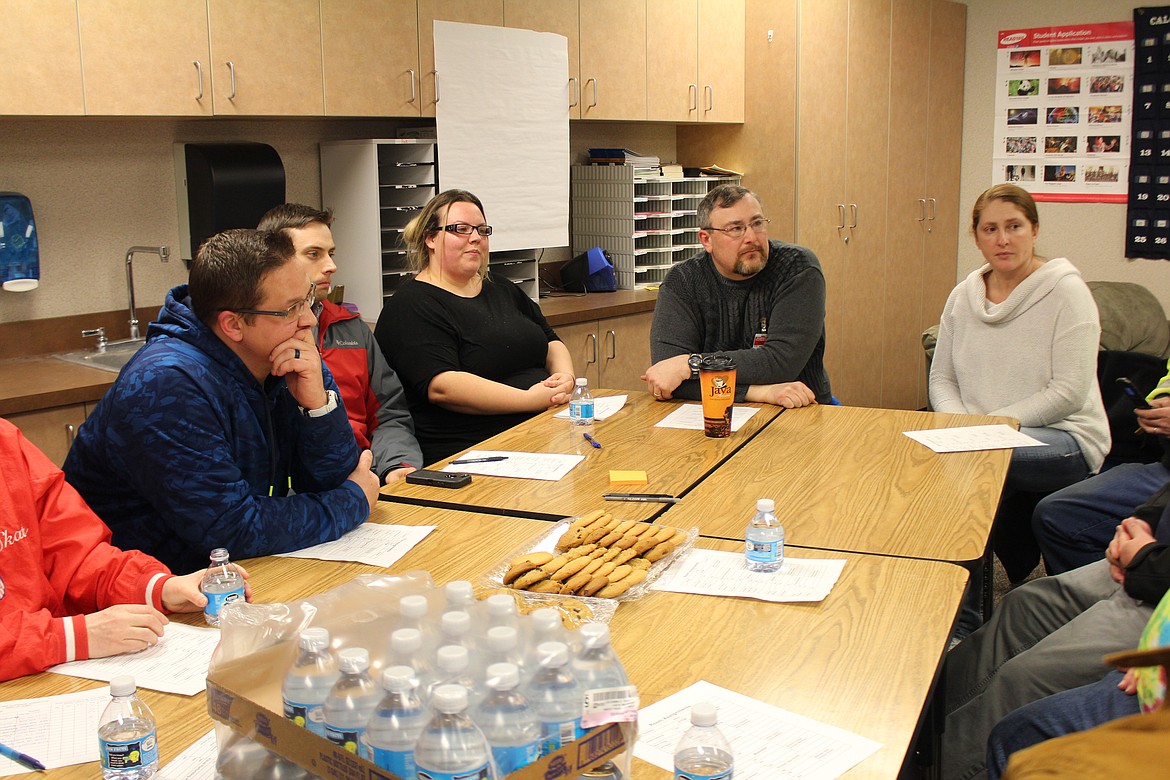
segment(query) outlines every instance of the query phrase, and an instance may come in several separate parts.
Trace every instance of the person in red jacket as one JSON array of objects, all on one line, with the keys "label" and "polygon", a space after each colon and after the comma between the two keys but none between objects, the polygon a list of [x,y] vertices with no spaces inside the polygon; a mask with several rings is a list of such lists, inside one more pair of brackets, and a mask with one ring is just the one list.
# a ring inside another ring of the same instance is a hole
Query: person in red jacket
[{"label": "person in red jacket", "polygon": [[262,217],[257,230],[284,231],[292,241],[298,258],[305,264],[316,287],[317,303],[313,309],[318,321],[314,336],[323,361],[334,377],[359,448],[372,450],[373,470],[384,484],[390,484],[424,464],[401,382],[384,357],[370,329],[355,312],[326,300],[336,266],[333,259],[335,247],[331,229],[333,215],[331,210],[319,210],[302,204],[286,203],[271,209]]},{"label": "person in red jacket", "polygon": [[163,612],[195,612],[207,603],[199,588],[203,571],[175,577],[161,562],[139,551],[123,551],[110,544],[111,532],[64,478],[64,474],[11,423],[0,418],[0,681],[38,672],[59,663],[140,651],[159,642],[168,621]]}]

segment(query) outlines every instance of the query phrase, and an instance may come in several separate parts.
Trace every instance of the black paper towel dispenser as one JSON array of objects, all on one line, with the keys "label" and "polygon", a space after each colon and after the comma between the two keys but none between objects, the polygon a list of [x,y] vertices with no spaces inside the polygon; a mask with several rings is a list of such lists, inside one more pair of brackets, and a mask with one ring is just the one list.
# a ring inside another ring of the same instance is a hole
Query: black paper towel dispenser
[{"label": "black paper towel dispenser", "polygon": [[176,182],[180,229],[180,253],[188,265],[201,244],[210,236],[227,229],[255,227],[266,211],[285,202],[285,175],[282,162],[276,150],[266,144],[250,142],[175,144]]}]

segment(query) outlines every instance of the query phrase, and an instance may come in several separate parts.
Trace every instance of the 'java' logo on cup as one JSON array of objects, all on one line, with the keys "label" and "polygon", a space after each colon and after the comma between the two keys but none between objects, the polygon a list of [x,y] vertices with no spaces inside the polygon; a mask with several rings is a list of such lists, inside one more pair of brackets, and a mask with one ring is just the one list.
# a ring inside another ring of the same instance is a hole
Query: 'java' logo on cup
[{"label": "'java' logo on cup", "polygon": [[727,383],[727,378],[720,376],[712,378],[712,384],[710,392],[712,398],[726,396],[731,394],[731,390]]}]

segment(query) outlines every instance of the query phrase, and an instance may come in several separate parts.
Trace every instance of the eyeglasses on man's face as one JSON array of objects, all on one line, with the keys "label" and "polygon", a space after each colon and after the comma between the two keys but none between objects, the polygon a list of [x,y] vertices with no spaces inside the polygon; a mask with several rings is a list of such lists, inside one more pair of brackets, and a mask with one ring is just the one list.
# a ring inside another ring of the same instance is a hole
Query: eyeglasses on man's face
[{"label": "eyeglasses on man's face", "polygon": [[304,311],[310,309],[315,302],[315,285],[311,285],[305,298],[283,310],[268,310],[249,308],[240,308],[227,310],[239,314],[249,314],[269,316],[285,319],[298,319]]},{"label": "eyeglasses on man's face", "polygon": [[464,236],[470,236],[474,230],[482,237],[487,237],[492,235],[493,230],[492,226],[486,225],[475,226],[467,223],[458,222],[442,226],[441,230]]},{"label": "eyeglasses on man's face", "polygon": [[752,221],[748,225],[736,224],[722,228],[710,227],[704,228],[705,230],[722,232],[730,238],[734,240],[741,240],[749,228],[758,235],[766,232],[769,219],[760,217]]}]

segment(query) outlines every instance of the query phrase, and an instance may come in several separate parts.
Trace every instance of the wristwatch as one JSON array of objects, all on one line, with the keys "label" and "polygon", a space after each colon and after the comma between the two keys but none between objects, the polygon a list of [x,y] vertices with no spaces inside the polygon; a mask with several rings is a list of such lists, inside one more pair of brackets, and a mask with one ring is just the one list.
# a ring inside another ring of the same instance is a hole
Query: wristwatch
[{"label": "wristwatch", "polygon": [[688,358],[688,364],[691,370],[691,378],[697,378],[699,373],[699,368],[702,361],[702,355],[698,353],[691,353]]},{"label": "wristwatch", "polygon": [[332,390],[327,390],[327,402],[322,406],[318,408],[309,410],[303,407],[299,407],[304,416],[313,418],[325,416],[337,408],[338,404],[337,394]]}]

